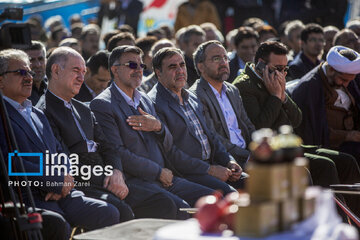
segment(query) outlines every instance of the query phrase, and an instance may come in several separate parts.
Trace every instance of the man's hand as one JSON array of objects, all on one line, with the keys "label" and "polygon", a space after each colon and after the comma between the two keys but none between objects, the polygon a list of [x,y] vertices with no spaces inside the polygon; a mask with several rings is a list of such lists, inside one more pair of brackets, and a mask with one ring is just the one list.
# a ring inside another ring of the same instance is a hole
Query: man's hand
[{"label": "man's hand", "polygon": [[350,131],[346,136],[346,141],[349,141],[360,142],[360,131],[357,131],[353,130],[355,131]]},{"label": "man's hand", "polygon": [[267,65],[263,71],[263,79],[265,87],[266,87],[270,94],[277,97],[281,100],[282,95],[284,91],[282,91],[282,89],[278,76],[278,79],[276,79],[276,72],[278,72],[278,71],[270,73],[269,72],[269,66]]},{"label": "man's hand", "polygon": [[124,180],[123,175],[121,171],[117,169],[114,169],[113,171],[113,175],[111,176],[106,176],[104,180],[104,188],[106,188],[122,200],[128,195],[129,191],[127,186]]},{"label": "man's hand", "polygon": [[230,161],[228,165],[228,168],[231,170],[232,174],[229,178],[230,179],[228,180],[233,182],[239,180],[241,176],[242,170],[242,169],[236,162]]},{"label": "man's hand", "polygon": [[163,186],[165,187],[169,187],[173,185],[172,180],[173,180],[173,176],[172,171],[166,168],[163,168],[160,175],[159,179]]},{"label": "man's hand", "polygon": [[61,194],[62,197],[66,197],[69,193],[74,187],[74,178],[70,175],[65,175],[64,178],[64,183]]},{"label": "man's hand", "polygon": [[208,171],[208,174],[217,178],[223,181],[224,182],[226,182],[232,174],[231,170],[225,167],[218,165],[210,165],[210,167]]},{"label": "man's hand", "polygon": [[281,72],[277,70],[275,70],[275,81],[278,81],[280,85],[281,89],[281,98],[280,98],[282,102],[284,102],[286,98],[285,89],[286,91],[286,77],[285,79],[286,74],[284,74]]},{"label": "man's hand", "polygon": [[149,131],[147,132],[153,131],[157,132],[161,130],[161,122],[153,116],[145,112],[139,107],[138,109],[141,115],[135,115],[129,116],[127,120],[126,120],[130,126],[132,126],[134,130],[143,131]]}]

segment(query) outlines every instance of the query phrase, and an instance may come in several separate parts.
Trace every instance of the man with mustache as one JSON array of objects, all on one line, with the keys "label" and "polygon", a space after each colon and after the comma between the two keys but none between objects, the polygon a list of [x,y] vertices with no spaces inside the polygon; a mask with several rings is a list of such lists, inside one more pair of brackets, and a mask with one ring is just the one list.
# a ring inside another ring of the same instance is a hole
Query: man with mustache
[{"label": "man with mustache", "polygon": [[249,152],[247,148],[251,140],[251,135],[255,128],[248,117],[238,90],[235,86],[227,82],[231,74],[230,63],[224,58],[226,51],[221,43],[216,41],[209,41],[199,46],[194,54],[194,62],[201,78],[195,82],[190,89],[199,99],[203,105],[205,110],[205,117],[208,125],[213,126],[218,136],[228,152],[236,159],[240,166],[244,168],[249,156]]},{"label": "man with mustache", "polygon": [[[145,66],[142,61],[142,52],[140,48],[127,45],[115,48],[110,55],[109,62],[110,72],[114,82],[91,102],[90,106],[108,139],[119,152],[122,159],[123,169],[128,182],[135,182],[155,193],[163,193],[171,199],[173,204],[163,204],[161,210],[176,206],[176,218],[181,219],[188,218],[187,213],[181,212],[178,208],[193,206],[200,196],[211,194],[214,190],[178,177],[185,173],[192,174],[205,174],[209,167],[205,164],[187,156],[174,146],[172,135],[166,126],[158,119],[152,102],[147,95],[136,90],[141,83]],[[133,196],[132,200],[134,203],[152,197],[138,194]]]},{"label": "man with mustache", "polygon": [[320,65],[305,76],[300,79],[299,83],[289,89],[292,97],[301,109],[303,113],[303,120],[297,131],[299,135],[303,138],[305,144],[313,144],[320,145],[351,154],[360,162],[360,126],[358,109],[356,108],[354,99],[347,89],[349,84],[360,71],[360,54],[349,48],[341,46],[335,46],[329,50],[327,57],[327,61]]},{"label": "man with mustache", "polygon": [[45,74],[46,60],[46,49],[43,43],[42,43],[38,41],[32,41],[30,47],[24,50],[29,56],[30,58],[30,65],[31,69],[35,74],[33,78],[33,85],[31,95],[29,98],[34,106],[35,105],[36,105],[41,96],[44,94],[47,88],[47,79]]},{"label": "man with mustache", "polygon": [[[30,63],[28,55],[21,50],[7,49],[0,52],[0,91],[2,92],[5,104],[17,143],[18,151],[28,153],[47,153],[51,155],[53,161],[39,161],[39,157],[24,157],[22,160],[26,173],[39,172],[42,163],[42,168],[58,166],[62,168],[57,169],[53,168],[48,175],[44,169],[42,176],[28,176],[28,180],[40,182],[39,186],[30,185],[36,207],[44,209],[52,213],[57,217],[60,217],[65,224],[64,234],[66,239],[69,239],[71,231],[71,226],[78,226],[90,230],[105,227],[119,222],[119,212],[114,206],[103,201],[86,197],[82,192],[74,189],[74,178],[69,174],[70,170],[69,158],[65,163],[57,154],[63,153],[63,149],[55,137],[52,131],[49,123],[42,111],[32,106],[31,101],[27,99],[31,94],[32,86],[32,81],[34,73],[30,70]],[[26,205],[30,204],[29,197],[24,190],[22,197]],[[0,144],[4,155],[8,156],[9,148],[3,148],[3,144]],[[14,158],[14,166],[19,166],[19,158]],[[3,131],[0,131],[0,140],[5,135]]]},{"label": "man with mustache", "polygon": [[[163,48],[154,55],[153,60],[153,66],[158,82],[149,93],[150,98],[154,101],[156,110],[158,115],[168,126],[174,138],[174,142],[177,147],[190,156],[196,158],[208,166],[208,170],[206,175],[201,175],[185,174],[184,177],[191,181],[201,184],[214,189],[220,189],[226,194],[235,190],[225,182],[233,183],[238,188],[241,186],[239,180],[243,169],[237,164],[235,160],[226,150],[215,133],[207,127],[203,114],[203,109],[201,104],[194,94],[184,88],[186,83],[187,75],[185,59],[183,54],[180,49],[172,48]],[[224,51],[221,59],[227,56],[226,51]]]}]

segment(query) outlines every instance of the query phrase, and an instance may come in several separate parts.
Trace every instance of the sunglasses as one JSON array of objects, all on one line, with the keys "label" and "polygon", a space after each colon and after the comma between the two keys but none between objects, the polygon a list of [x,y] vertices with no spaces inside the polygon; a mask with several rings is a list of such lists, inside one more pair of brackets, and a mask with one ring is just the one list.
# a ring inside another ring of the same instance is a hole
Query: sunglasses
[{"label": "sunglasses", "polygon": [[146,69],[146,65],[144,64],[140,64],[133,62],[127,62],[129,63],[120,64],[116,64],[113,66],[126,66],[130,68],[131,69],[138,69],[139,65],[141,67],[139,68]]},{"label": "sunglasses", "polygon": [[275,71],[276,70],[280,72],[288,72],[289,68],[288,66],[284,66],[278,65],[279,66],[275,66],[271,68],[271,71]]},{"label": "sunglasses", "polygon": [[8,71],[3,72],[5,73],[0,74],[0,76],[2,76],[9,73],[16,73],[22,76],[23,77],[30,75],[32,77],[36,76],[35,75],[35,72],[22,69],[16,69],[18,70]]}]

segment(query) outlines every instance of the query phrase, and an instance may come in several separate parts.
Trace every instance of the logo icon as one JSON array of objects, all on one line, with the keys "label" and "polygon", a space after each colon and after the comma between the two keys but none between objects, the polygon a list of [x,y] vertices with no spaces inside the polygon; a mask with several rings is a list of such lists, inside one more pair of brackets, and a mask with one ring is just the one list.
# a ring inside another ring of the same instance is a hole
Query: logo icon
[{"label": "logo icon", "polygon": [[[8,175],[11,176],[43,176],[43,153],[19,153],[16,149],[13,153],[9,153],[8,156]],[[39,159],[39,164],[35,163],[33,164],[35,165],[39,165],[39,169],[40,168],[38,172],[13,172],[12,169],[12,159],[13,159],[18,156],[19,157],[38,157]]]}]

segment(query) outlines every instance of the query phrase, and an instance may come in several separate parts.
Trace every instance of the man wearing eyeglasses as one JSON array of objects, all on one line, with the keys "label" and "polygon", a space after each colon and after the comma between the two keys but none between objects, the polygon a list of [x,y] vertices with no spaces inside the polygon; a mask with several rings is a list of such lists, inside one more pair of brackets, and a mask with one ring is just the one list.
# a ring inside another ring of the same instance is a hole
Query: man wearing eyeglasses
[{"label": "man wearing eyeglasses", "polygon": [[194,53],[194,58],[195,66],[201,77],[194,84],[189,90],[194,93],[204,106],[205,119],[208,125],[214,128],[219,138],[227,150],[236,160],[243,169],[249,157],[249,152],[247,148],[251,140],[251,135],[255,128],[249,119],[243,105],[238,89],[233,85],[227,82],[229,75],[229,61],[226,56],[226,51],[221,43],[216,41],[209,41],[200,45]]},{"label": "man wearing eyeglasses", "polygon": [[[324,136],[322,132],[316,133],[319,129],[323,127],[319,117],[309,117],[307,109],[314,109],[318,104],[314,105],[310,102],[303,107],[305,114],[303,115],[299,107],[285,91],[285,82],[287,58],[286,56],[288,52],[286,47],[283,43],[269,41],[261,44],[256,54],[255,60],[255,64],[247,64],[244,71],[233,83],[239,90],[248,116],[257,129],[264,128],[270,128],[277,131],[281,125],[290,125],[295,129],[303,124],[307,126],[307,122],[311,119],[316,124],[309,127],[307,133],[317,138]],[[359,182],[360,174],[355,159],[348,154],[327,149],[316,146],[303,145],[304,156],[309,159],[309,169],[314,185],[319,185],[323,187],[328,187],[332,184]],[[349,205],[357,207],[358,203],[346,196]],[[304,138],[305,144],[323,144],[316,142],[308,142]],[[316,98],[319,96],[316,92],[310,96]],[[301,95],[306,99],[311,98],[307,95]],[[299,134],[301,131],[295,131]]]},{"label": "man wearing eyeglasses", "polygon": [[307,24],[301,33],[301,51],[294,59],[289,65],[289,70],[287,78],[288,80],[292,80],[299,79],[318,65],[320,64],[321,55],[323,50],[325,46],[325,39],[323,29],[320,25],[316,24]]},{"label": "man wearing eyeglasses", "polygon": [[[236,182],[237,188],[241,187],[239,180],[243,169],[238,165],[233,157],[227,153],[224,147],[216,135],[207,127],[206,122],[203,116],[203,108],[197,97],[184,88],[186,83],[187,75],[185,59],[183,54],[180,49],[174,48],[163,48],[157,52],[153,58],[153,66],[158,82],[149,93],[150,98],[154,101],[156,110],[159,117],[166,123],[174,138],[174,144],[186,154],[196,159],[203,164],[207,165],[207,174],[200,175],[188,174],[184,174],[184,177],[191,181],[204,185],[213,189],[221,189],[225,195],[236,190],[228,185]],[[226,51],[222,57],[227,57]]]},{"label": "man wearing eyeglasses", "polygon": [[[136,88],[140,86],[145,66],[142,61],[142,52],[137,46],[120,46],[113,50],[109,59],[110,72],[114,82],[89,104],[108,139],[121,154],[124,171],[128,181],[134,181],[153,192],[166,194],[176,206],[176,218],[183,219],[188,217],[186,213],[179,211],[179,208],[193,206],[199,197],[213,193],[212,189],[203,186],[178,177],[185,173],[194,174],[206,174],[208,168],[206,164],[187,156],[174,146],[172,135],[166,126],[157,119],[153,103],[146,94],[139,92]],[[134,195],[132,201],[151,198],[152,196]],[[163,204],[162,209],[174,208],[167,204]]]},{"label": "man wearing eyeglasses", "polygon": [[[108,226],[119,222],[119,211],[112,205],[96,199],[85,197],[83,193],[74,189],[74,178],[68,173],[71,172],[69,162],[65,162],[56,156],[63,151],[62,147],[54,136],[49,123],[44,114],[36,108],[32,107],[31,101],[27,99],[31,94],[33,77],[34,73],[30,71],[30,63],[28,55],[21,50],[7,49],[0,52],[0,89],[3,95],[13,130],[17,143],[19,152],[32,153],[46,153],[50,154],[54,161],[61,168],[55,169],[53,168],[50,174],[46,174],[44,169],[44,175],[38,176],[29,176],[28,180],[40,182],[39,186],[30,186],[36,207],[48,210],[61,215],[66,225],[65,233],[69,239],[71,226],[79,226],[91,230]],[[39,157],[23,157],[23,163],[26,173],[38,172],[41,167],[45,169],[54,165],[51,160],[50,163],[42,162],[43,166],[39,165]],[[23,194],[24,203],[29,204],[29,197],[25,191]],[[14,158],[15,166],[18,166],[18,158]]]},{"label": "man wearing eyeglasses", "polygon": [[248,116],[257,129],[266,127],[278,130],[279,126],[286,124],[291,125],[295,128],[301,123],[301,111],[291,99],[287,95],[285,91],[285,77],[287,73],[287,56],[288,51],[285,45],[281,43],[272,41],[268,41],[261,44],[255,56],[255,64],[248,63],[245,68],[244,72],[240,76],[235,79],[233,83],[239,90]]}]

